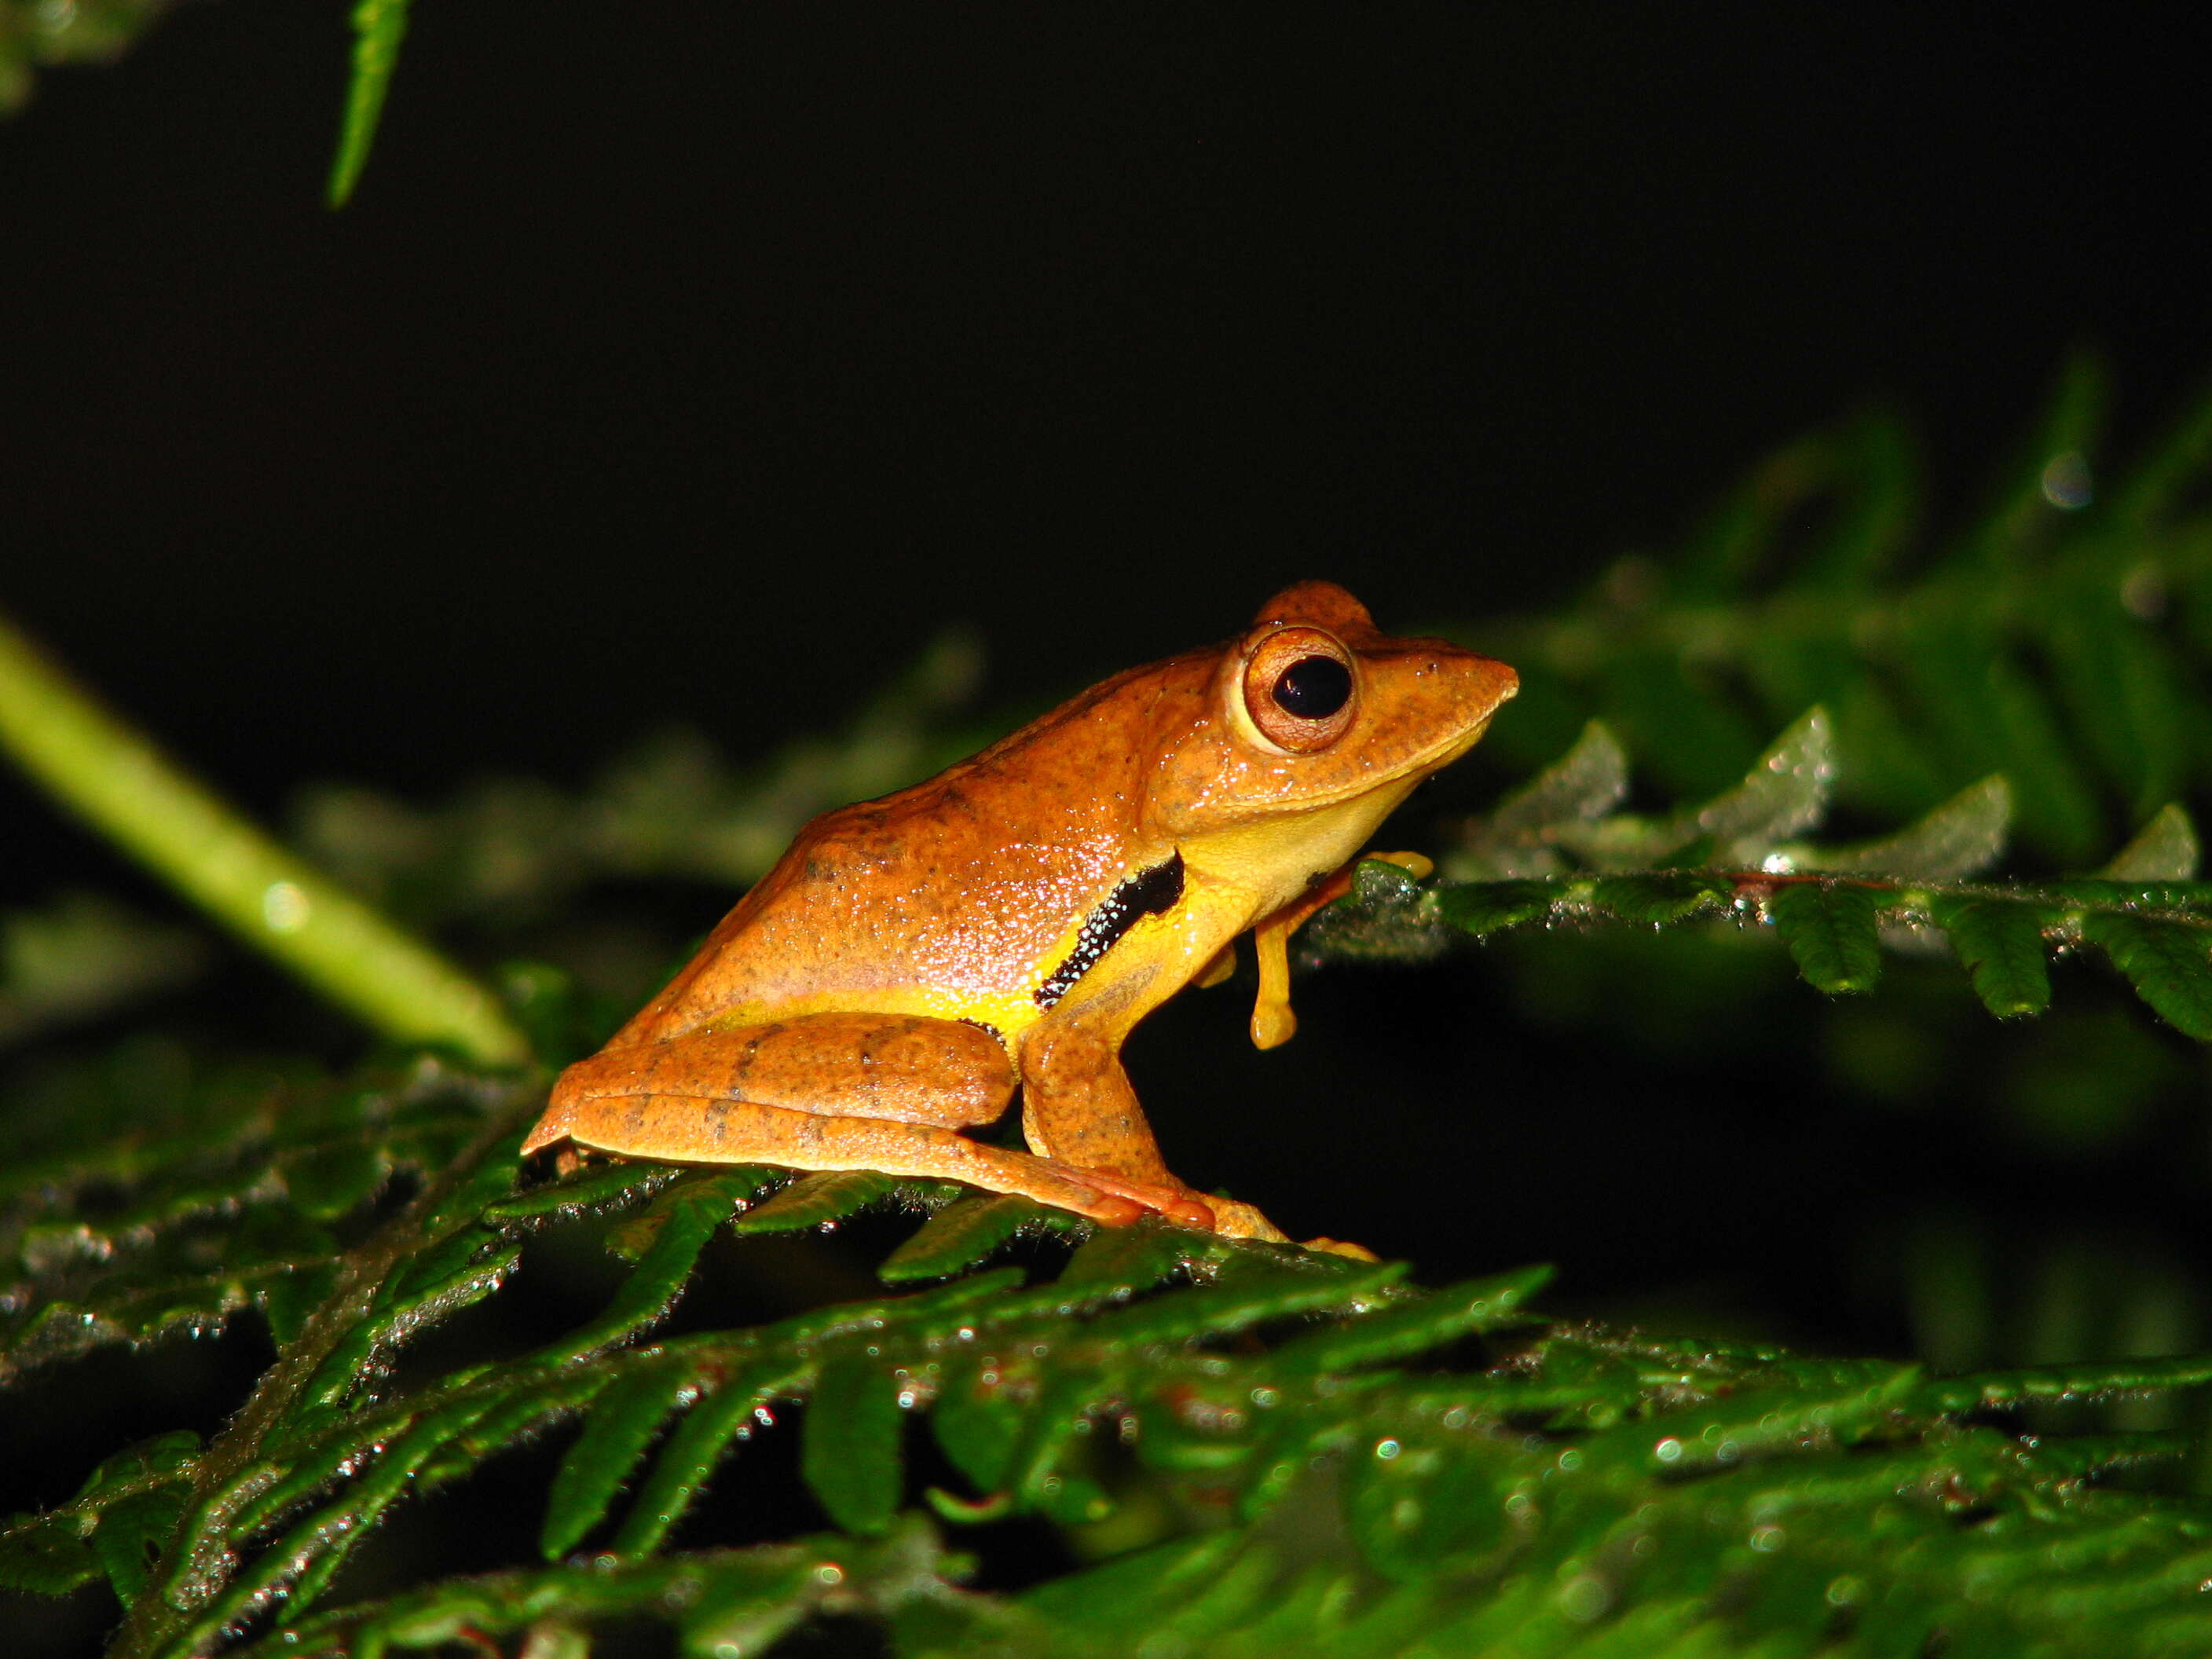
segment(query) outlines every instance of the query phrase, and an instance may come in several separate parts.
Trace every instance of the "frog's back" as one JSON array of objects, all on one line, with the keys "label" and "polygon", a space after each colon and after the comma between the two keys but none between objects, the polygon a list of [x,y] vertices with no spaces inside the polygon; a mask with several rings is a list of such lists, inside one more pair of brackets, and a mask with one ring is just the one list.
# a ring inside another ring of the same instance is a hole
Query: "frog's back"
[{"label": "frog's back", "polygon": [[1127,867],[1129,818],[1141,792],[1138,758],[1155,751],[1146,728],[1157,724],[1158,665],[1115,678],[939,775],[881,799],[838,809],[810,821],[770,872],[724,918],[692,963],[630,1023],[616,1042],[645,1041],[712,1024],[741,1024],[787,1012],[856,1007],[991,1019],[992,1006],[1018,1006],[1071,929],[1110,891]]}]

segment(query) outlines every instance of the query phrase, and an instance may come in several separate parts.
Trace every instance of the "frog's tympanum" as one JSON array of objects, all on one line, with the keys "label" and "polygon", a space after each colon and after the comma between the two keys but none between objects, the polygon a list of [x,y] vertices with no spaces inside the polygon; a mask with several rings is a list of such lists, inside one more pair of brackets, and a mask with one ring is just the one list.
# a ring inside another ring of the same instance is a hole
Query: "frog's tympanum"
[{"label": "frog's tympanum", "polygon": [[[1235,1237],[1282,1237],[1251,1206],[1198,1194],[1166,1169],[1118,1055],[1131,1028],[1182,987],[1227,976],[1235,936],[1253,930],[1260,966],[1253,1040],[1268,1048],[1291,1036],[1285,943],[1300,922],[1345,890],[1353,854],[1416,784],[1467,751],[1517,684],[1511,668],[1440,640],[1389,638],[1343,588],[1314,580],[1278,594],[1239,638],[1121,673],[927,782],[818,817],[715,930],[695,959],[597,1054],[563,1073],[525,1152],[569,1142],[616,1154],[690,1164],[762,1164],[956,1180],[1122,1224],[1150,1212]],[[1018,1086],[1028,1153],[984,1144],[959,1133],[1000,1117]]]}]

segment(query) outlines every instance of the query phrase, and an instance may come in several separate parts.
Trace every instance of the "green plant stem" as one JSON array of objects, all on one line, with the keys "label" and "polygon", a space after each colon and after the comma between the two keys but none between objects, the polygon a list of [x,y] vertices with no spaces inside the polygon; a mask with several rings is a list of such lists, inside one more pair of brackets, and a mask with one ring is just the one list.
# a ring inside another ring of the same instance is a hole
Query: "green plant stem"
[{"label": "green plant stem", "polygon": [[100,707],[3,618],[0,618],[0,741],[46,789],[228,927],[380,1031],[398,1041],[448,1046],[479,1064],[516,1063],[528,1057],[528,1045],[481,986],[275,842]]}]

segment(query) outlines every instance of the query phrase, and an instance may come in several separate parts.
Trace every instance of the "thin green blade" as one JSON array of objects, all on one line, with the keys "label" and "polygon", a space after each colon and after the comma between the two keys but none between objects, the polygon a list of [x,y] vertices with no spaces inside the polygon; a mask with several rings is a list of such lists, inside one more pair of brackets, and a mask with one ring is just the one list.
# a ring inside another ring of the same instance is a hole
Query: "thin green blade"
[{"label": "thin green blade", "polygon": [[2049,1007],[2051,989],[2043,929],[2053,915],[2043,907],[2009,901],[1938,896],[1933,902],[1933,920],[1948,933],[1957,954],[1968,969],[1972,988],[1991,1013],[2001,1019],[2039,1015]]},{"label": "thin green blade", "polygon": [[2146,1003],[2176,1028],[2200,1042],[2212,1039],[2212,933],[2182,924],[2119,914],[2092,912],[2082,920],[2083,935],[2103,949]]},{"label": "thin green blade", "polygon": [[1875,893],[1862,885],[1799,881],[1779,887],[1767,901],[1767,913],[1808,981],[1830,994],[1853,994],[1869,991],[1880,975],[1881,958]]},{"label": "thin green blade", "polygon": [[885,1532],[897,1510],[904,1473],[901,1444],[903,1420],[896,1382],[880,1361],[857,1349],[848,1349],[826,1359],[807,1403],[802,1435],[801,1462],[805,1480],[838,1527],[866,1537]]},{"label": "thin green blade", "polygon": [[887,1283],[902,1284],[933,1278],[948,1277],[981,1264],[1004,1243],[1025,1229],[1049,1225],[1066,1216],[1018,1195],[976,1194],[963,1197],[933,1216],[879,1267],[878,1276]]},{"label": "thin green blade", "polygon": [[832,1226],[884,1198],[901,1184],[898,1178],[868,1170],[819,1173],[800,1176],[773,1198],[740,1216],[732,1224],[732,1231],[741,1236],[805,1231]]},{"label": "thin green blade", "polygon": [[1595,883],[1591,896],[1593,905],[1626,921],[1658,925],[1679,921],[1698,912],[1724,904],[1733,894],[1734,884],[1726,877],[1696,871],[1672,870],[1603,877]]},{"label": "thin green blade", "polygon": [[346,205],[365,167],[375,137],[406,28],[409,0],[359,0],[351,16],[355,37],[352,68],[338,149],[327,186],[329,204],[334,208]]},{"label": "thin green blade", "polygon": [[1480,936],[1548,915],[1565,894],[1564,882],[1540,880],[1510,880],[1443,886],[1436,889],[1437,912],[1446,922],[1471,934]]},{"label": "thin green blade", "polygon": [[678,1406],[680,1374],[672,1368],[657,1368],[627,1377],[603,1391],[591,1404],[581,1434],[564,1457],[551,1485],[539,1541],[541,1553],[550,1561],[566,1554],[605,1519],[623,1484],[639,1465],[653,1439]]}]

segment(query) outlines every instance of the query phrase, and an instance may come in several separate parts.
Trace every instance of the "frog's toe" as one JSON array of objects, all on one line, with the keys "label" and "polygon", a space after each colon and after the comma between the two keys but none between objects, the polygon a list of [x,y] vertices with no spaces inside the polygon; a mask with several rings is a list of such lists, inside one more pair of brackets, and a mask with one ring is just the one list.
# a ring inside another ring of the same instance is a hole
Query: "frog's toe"
[{"label": "frog's toe", "polygon": [[1085,1214],[1102,1226],[1117,1227],[1130,1225],[1152,1212],[1145,1206],[1127,1199],[1099,1193],[1093,1201],[1085,1206]]},{"label": "frog's toe", "polygon": [[1233,1200],[1212,1198],[1206,1200],[1214,1212],[1213,1229],[1225,1237],[1255,1239],[1272,1243],[1289,1243],[1288,1237],[1253,1206]]},{"label": "frog's toe", "polygon": [[[1139,1180],[1100,1170],[1061,1164],[1054,1166],[1065,1177],[1078,1183],[1096,1196],[1096,1202],[1084,1206],[1082,1212],[1110,1224],[1124,1224],[1147,1214],[1157,1214],[1174,1223],[1207,1231],[1220,1231],[1218,1214],[1224,1201],[1207,1198],[1187,1188]],[[1121,1220],[1109,1219],[1101,1212],[1103,1206],[1125,1206],[1128,1213]]]},{"label": "frog's toe", "polygon": [[1171,1199],[1161,1206],[1159,1213],[1167,1219],[1183,1225],[1209,1231],[1218,1231],[1218,1222],[1215,1209],[1206,1202],[1193,1199]]},{"label": "frog's toe", "polygon": [[1371,1263],[1378,1262],[1382,1259],[1368,1248],[1352,1242],[1334,1240],[1325,1237],[1318,1237],[1303,1242],[1300,1248],[1336,1255],[1351,1260]]},{"label": "frog's toe", "polygon": [[1153,1213],[1172,1221],[1207,1231],[1214,1230],[1215,1221],[1212,1211],[1190,1197],[1145,1183],[1131,1182],[1091,1170],[1069,1172],[1087,1194],[1081,1212],[1107,1226],[1127,1225]]}]

